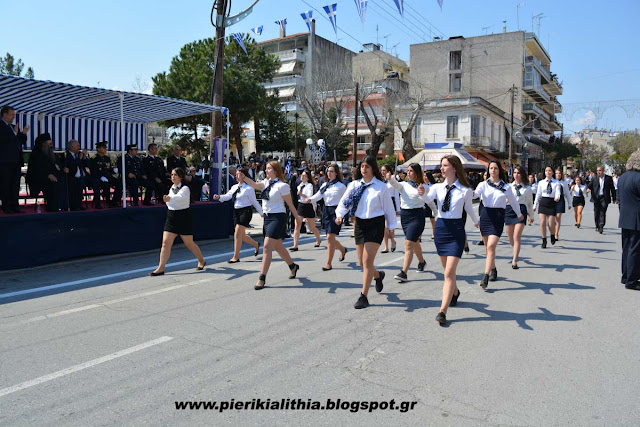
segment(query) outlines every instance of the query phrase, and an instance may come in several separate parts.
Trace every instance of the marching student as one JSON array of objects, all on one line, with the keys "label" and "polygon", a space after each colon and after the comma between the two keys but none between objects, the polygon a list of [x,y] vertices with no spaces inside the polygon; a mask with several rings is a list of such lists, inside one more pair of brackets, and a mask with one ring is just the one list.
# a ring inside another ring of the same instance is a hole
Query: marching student
[{"label": "marching student", "polygon": [[164,228],[160,260],[158,267],[147,275],[152,276],[159,276],[164,275],[165,266],[170,256],[173,243],[176,237],[180,236],[186,247],[197,257],[198,261],[197,270],[203,270],[206,264],[200,249],[193,241],[193,228],[192,213],[190,209],[190,190],[184,181],[186,173],[183,169],[178,167],[171,171],[170,178],[173,184],[168,194],[163,196],[163,200],[166,204],[168,209]]},{"label": "marching student", "polygon": [[[383,178],[383,182],[386,183],[391,195],[393,206],[397,216],[399,212],[400,206],[400,193],[394,190],[388,182],[393,173],[393,167],[386,165],[382,165],[380,168],[380,172]],[[395,234],[395,230],[392,228],[387,228],[385,232],[384,239],[384,247],[381,253],[389,253],[389,248],[388,243],[391,239],[391,252],[395,252],[396,248]]]},{"label": "marching student", "polygon": [[436,221],[435,236],[434,242],[444,270],[444,281],[441,308],[435,320],[443,327],[446,323],[446,314],[449,306],[456,306],[460,293],[456,283],[456,270],[465,246],[465,237],[464,222],[461,215],[465,210],[477,228],[479,224],[479,220],[473,208],[473,191],[470,187],[460,159],[454,155],[448,155],[441,159],[440,168],[445,179],[443,183],[434,184],[430,189],[426,197],[427,202],[437,200],[438,217]]},{"label": "marching student", "polygon": [[374,264],[376,254],[384,237],[384,232],[387,227],[393,229],[397,224],[396,215],[388,187],[384,182],[376,161],[375,157],[367,155],[361,163],[354,176],[356,180],[349,185],[336,210],[336,224],[341,225],[344,217],[348,215],[357,218],[354,231],[358,260],[363,269],[363,286],[361,294],[354,307],[358,309],[367,308],[369,304],[367,296],[372,280],[376,282],[375,288],[378,293],[383,290],[383,280],[386,273],[375,269]]},{"label": "marching student", "polygon": [[297,186],[298,204],[297,210],[300,220],[295,223],[294,240],[293,247],[289,248],[290,251],[298,251],[298,246],[303,220],[316,237],[316,243],[314,247],[319,247],[321,242],[320,238],[320,234],[315,224],[316,212],[316,203],[307,201],[314,193],[314,182],[308,169],[301,171],[300,178],[301,183]]},{"label": "marching student", "polygon": [[278,161],[269,161],[265,169],[266,179],[260,182],[256,182],[245,176],[244,181],[252,187],[262,191],[261,195],[264,221],[264,242],[261,272],[258,281],[254,287],[255,291],[265,288],[266,278],[272,259],[272,251],[276,251],[289,267],[290,271],[289,279],[295,278],[299,269],[299,265],[294,263],[289,253],[284,247],[282,239],[287,230],[287,217],[285,203],[289,208],[296,221],[300,223],[301,219],[294,207],[289,186],[284,182],[283,171]]},{"label": "marching student", "polygon": [[[417,271],[422,272],[427,263],[423,255],[421,245],[419,241],[425,227],[425,216],[424,209],[428,188],[425,184],[421,168],[418,163],[413,163],[409,165],[407,172],[407,181],[399,182],[392,176],[389,177],[389,183],[394,189],[400,193],[401,223],[405,237],[405,253],[403,266],[401,270],[394,278],[405,283],[408,279],[407,274],[413,258],[414,252],[418,260]],[[436,207],[430,201],[431,206],[435,211]]]},{"label": "marching student", "polygon": [[485,243],[486,259],[484,275],[480,285],[484,290],[488,287],[488,281],[497,281],[497,270],[495,264],[495,252],[497,244],[502,234],[505,222],[506,203],[508,201],[514,211],[516,216],[519,221],[524,221],[524,216],[520,210],[520,205],[517,200],[516,195],[511,185],[506,183],[506,174],[500,162],[496,161],[490,161],[488,167],[488,179],[478,184],[474,193],[476,197],[480,196],[483,202],[483,206],[480,211],[480,230],[483,241]]},{"label": "marching student", "polygon": [[560,199],[557,203],[556,208],[556,218],[555,237],[556,243],[559,239],[559,234],[561,223],[561,219],[566,207],[570,210],[572,207],[572,201],[570,195],[570,191],[567,182],[563,178],[561,169],[556,169],[555,174],[555,178],[559,185],[560,189]]},{"label": "marching student", "polygon": [[[425,202],[424,208],[425,210],[425,218],[429,218],[430,223],[432,232],[431,234],[431,238],[433,241],[435,230],[435,219],[433,211]],[[432,173],[428,171],[424,175],[425,181],[425,185],[427,189],[427,192],[436,181]],[[468,246],[469,245],[465,244],[466,252],[468,252]]]},{"label": "marching student", "polygon": [[553,177],[553,168],[548,165],[545,169],[545,179],[538,182],[538,186],[533,208],[534,212],[540,207],[539,214],[542,242],[542,249],[547,247],[546,229],[548,228],[551,235],[550,238],[553,246],[555,243],[555,225],[556,209],[557,203],[560,199],[560,185]]},{"label": "marching student", "polygon": [[513,248],[512,269],[519,269],[517,263],[521,247],[521,238],[526,223],[526,216],[529,216],[529,225],[533,224],[533,192],[532,188],[524,183],[523,179],[526,175],[524,169],[520,166],[516,166],[513,171],[513,181],[511,185],[515,192],[516,198],[519,204],[521,214],[525,217],[522,221],[518,219],[512,205],[508,204],[505,211],[505,223],[510,244]]},{"label": "marching student", "polygon": [[327,271],[332,269],[332,262],[335,250],[339,250],[341,254],[340,261],[344,261],[347,250],[335,237],[340,234],[341,225],[336,224],[336,210],[339,202],[346,191],[346,187],[342,182],[342,175],[337,164],[328,165],[327,172],[327,180],[312,197],[306,198],[306,202],[316,202],[321,199],[325,201],[322,211],[322,220],[327,236],[328,247],[327,256],[327,261],[322,270]]},{"label": "marching student", "polygon": [[582,214],[585,204],[585,195],[590,191],[585,184],[583,184],[581,176],[576,176],[575,181],[572,185],[570,190],[572,197],[572,204],[574,209],[575,225],[578,229],[581,226]]},{"label": "marching student", "polygon": [[258,256],[259,252],[259,243],[246,234],[246,228],[250,226],[250,222],[253,215],[253,207],[262,216],[262,209],[256,198],[254,188],[244,182],[245,177],[248,177],[248,170],[244,169],[238,169],[235,175],[237,184],[233,185],[227,193],[223,195],[213,194],[214,200],[219,200],[223,202],[232,200],[234,209],[234,221],[235,225],[234,238],[234,254],[228,263],[235,263],[240,261],[240,252],[243,241],[255,248],[254,256]]}]

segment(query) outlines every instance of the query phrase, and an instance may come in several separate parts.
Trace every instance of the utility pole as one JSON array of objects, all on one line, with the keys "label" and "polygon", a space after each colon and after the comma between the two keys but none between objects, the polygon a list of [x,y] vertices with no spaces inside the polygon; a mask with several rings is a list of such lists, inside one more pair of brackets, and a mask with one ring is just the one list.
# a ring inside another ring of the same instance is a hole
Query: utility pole
[{"label": "utility pole", "polygon": [[355,93],[355,102],[354,133],[353,139],[352,156],[352,166],[356,168],[357,160],[357,150],[358,128],[358,110],[359,88],[359,84],[360,83],[356,82]]},{"label": "utility pole", "polygon": [[[216,17],[215,22],[216,32],[214,58],[214,75],[211,92],[211,101],[212,105],[223,105],[223,68],[225,40],[225,17],[228,13],[228,0],[215,0],[214,5],[216,12]],[[214,111],[211,115],[211,143],[213,148],[213,139],[216,137],[222,137],[223,131],[223,120],[221,111]]]},{"label": "utility pole", "polygon": [[509,169],[511,169],[512,161],[512,144],[514,132],[514,110],[515,96],[517,89],[514,83],[510,89],[511,93],[511,116],[510,120],[511,124],[511,133],[509,137],[508,146],[508,154],[509,158],[508,165]]}]

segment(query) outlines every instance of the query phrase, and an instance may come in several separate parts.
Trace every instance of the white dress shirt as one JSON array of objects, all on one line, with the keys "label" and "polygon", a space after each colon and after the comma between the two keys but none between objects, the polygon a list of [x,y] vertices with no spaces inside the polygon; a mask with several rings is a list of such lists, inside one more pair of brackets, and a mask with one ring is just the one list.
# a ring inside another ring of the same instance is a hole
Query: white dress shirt
[{"label": "white dress shirt", "polygon": [[[313,185],[309,182],[305,183],[303,183],[299,184],[297,188],[299,193],[303,194],[299,196],[298,202],[302,204],[307,204],[306,200],[307,198],[311,198],[313,195]],[[315,201],[311,201],[314,211],[316,208],[316,203]]]},{"label": "white dress shirt", "polygon": [[[330,206],[334,207],[338,205],[347,188],[342,182],[338,181],[325,191],[323,195],[320,191],[316,192],[313,196],[309,198],[311,201],[316,202],[323,198],[325,206]],[[321,185],[320,190],[327,186],[329,184],[326,182]]]},{"label": "white dress shirt", "polygon": [[[371,219],[384,215],[387,222],[387,228],[392,229],[396,228],[397,222],[396,213],[394,209],[388,184],[384,183],[373,176],[369,186],[364,191],[355,212],[355,217],[362,219]],[[344,202],[364,181],[362,179],[353,181],[349,184],[336,209],[336,217],[343,218],[349,214],[350,208],[345,207]]]},{"label": "white dress shirt", "polygon": [[534,195],[538,193],[537,192],[538,183],[534,181],[534,183],[530,184],[532,192]]},{"label": "white dress shirt", "polygon": [[523,187],[519,189],[520,193],[520,196],[517,196],[516,185],[514,181],[511,185],[516,196],[517,201],[519,205],[525,205],[527,209],[527,214],[532,217],[533,213],[533,190],[531,186],[525,185],[523,182]]},{"label": "white dress shirt", "polygon": [[401,208],[401,196],[400,191],[396,189],[391,185],[390,181],[387,181],[386,184],[390,195],[395,201],[396,210],[399,211]]},{"label": "white dress shirt", "polygon": [[572,196],[576,197],[580,197],[580,190],[582,190],[582,197],[586,197],[587,188],[586,185],[582,184],[580,185],[574,185],[572,191]]},{"label": "white dress shirt", "polygon": [[[169,191],[168,195],[170,199],[166,204],[168,209],[173,211],[182,210],[189,208],[190,204],[190,191],[189,187],[181,183],[176,187],[174,184]],[[179,188],[178,193],[174,193],[174,189]]]},{"label": "white dress shirt", "polygon": [[[276,181],[271,187],[269,191],[269,200],[262,199],[262,206],[264,214],[286,213],[285,203],[283,197],[290,194],[290,190],[289,185],[279,180]],[[267,178],[261,182],[262,186],[262,190],[266,189],[269,185],[269,180]]]},{"label": "white dress shirt", "polygon": [[400,208],[403,209],[413,209],[424,208],[426,202],[434,213],[437,209],[433,202],[427,200],[426,196],[428,193],[430,187],[425,184],[420,184],[425,188],[425,192],[421,197],[419,194],[419,187],[414,187],[407,181],[398,182],[394,177],[390,177],[389,184],[400,193],[400,201],[401,199]]},{"label": "white dress shirt", "polygon": [[225,202],[232,199],[234,194],[237,189],[236,197],[234,203],[234,209],[238,209],[245,208],[251,206],[255,207],[256,211],[262,216],[262,208],[257,201],[254,188],[244,183],[243,183],[238,190],[239,183],[232,186],[230,190],[225,194],[220,196],[220,201]]},{"label": "white dress shirt", "polygon": [[484,207],[489,208],[498,208],[505,209],[507,200],[518,217],[522,216],[520,209],[514,190],[511,185],[505,183],[503,187],[507,191],[502,191],[489,185],[487,181],[483,181],[478,184],[474,193],[475,197],[481,197]]},{"label": "white dress shirt", "polygon": [[566,207],[572,207],[572,198],[570,193],[570,189],[566,181],[562,180],[564,181],[558,181],[559,185],[562,189],[562,197],[564,198],[566,203]]},{"label": "white dress shirt", "polygon": [[[545,178],[545,179],[538,182],[538,184],[534,206],[534,211],[538,207],[541,197],[556,199],[560,199],[560,184],[554,179],[549,180]],[[550,195],[547,191],[548,185],[550,181],[552,188]]]},{"label": "white dress shirt", "polygon": [[461,219],[464,208],[474,225],[479,222],[478,216],[473,208],[473,190],[463,186],[457,179],[454,183],[455,187],[451,192],[450,207],[448,212],[442,212],[442,207],[447,193],[446,184],[446,179],[445,182],[435,184],[430,187],[429,192],[426,197],[428,201],[438,200],[437,206],[438,216],[443,219]]},{"label": "white dress shirt", "polygon": [[604,194],[604,179],[605,181],[604,175],[602,178],[598,178],[599,180],[599,196],[603,196]]}]

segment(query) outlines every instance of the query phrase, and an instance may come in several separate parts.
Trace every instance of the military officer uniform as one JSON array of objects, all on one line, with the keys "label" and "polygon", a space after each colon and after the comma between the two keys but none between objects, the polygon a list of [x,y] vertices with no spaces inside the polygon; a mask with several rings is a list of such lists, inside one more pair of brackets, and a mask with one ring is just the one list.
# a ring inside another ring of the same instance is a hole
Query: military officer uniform
[{"label": "military officer uniform", "polygon": [[[91,176],[93,180],[94,201],[94,207],[98,209],[102,208],[100,201],[100,195],[101,189],[103,198],[109,207],[117,207],[119,201],[122,197],[122,183],[115,177],[114,166],[111,159],[108,155],[104,155],[96,154],[90,161]],[[107,147],[107,140],[96,144],[96,148]],[[110,189],[114,187],[114,193],[113,198],[111,200]]]},{"label": "military officer uniform", "polygon": [[[171,184],[171,183],[167,178],[167,171],[164,165],[164,161],[160,157],[149,155],[142,160],[143,175],[147,177],[143,182],[145,189],[145,194],[143,202],[144,205],[150,205],[152,194],[155,190],[156,198],[160,203],[162,200],[162,196],[166,195]],[[160,182],[156,182],[156,178],[160,180]]]}]

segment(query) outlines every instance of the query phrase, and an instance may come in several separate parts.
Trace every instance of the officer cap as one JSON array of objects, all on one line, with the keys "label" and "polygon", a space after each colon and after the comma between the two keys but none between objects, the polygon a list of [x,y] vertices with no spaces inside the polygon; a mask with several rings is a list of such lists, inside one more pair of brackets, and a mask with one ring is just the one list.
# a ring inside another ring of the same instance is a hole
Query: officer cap
[{"label": "officer cap", "polygon": [[108,144],[108,142],[106,141],[102,141],[96,144],[96,148],[107,148]]}]

